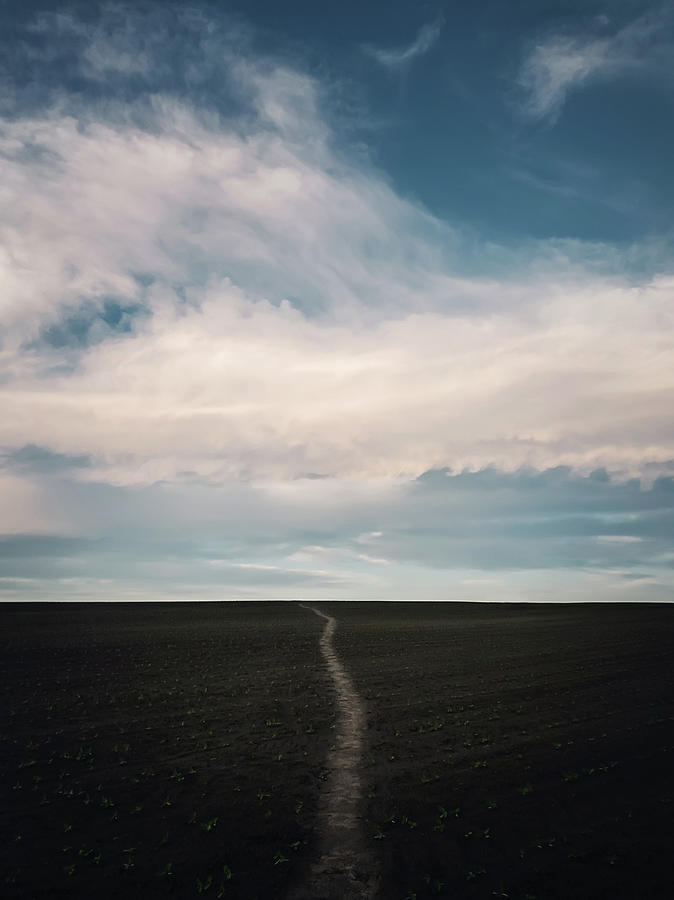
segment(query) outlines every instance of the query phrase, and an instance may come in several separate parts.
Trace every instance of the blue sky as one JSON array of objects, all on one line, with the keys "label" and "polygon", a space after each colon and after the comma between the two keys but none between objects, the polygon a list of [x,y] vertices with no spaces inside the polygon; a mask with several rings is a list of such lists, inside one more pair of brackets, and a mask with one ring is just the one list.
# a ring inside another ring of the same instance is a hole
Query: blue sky
[{"label": "blue sky", "polygon": [[4,4],[0,74],[0,273],[0,593],[7,599],[115,599],[297,597],[492,600],[670,600],[674,581],[674,368],[671,147],[674,136],[674,6],[670,3],[287,4],[249,2],[225,4]]},{"label": "blue sky", "polygon": [[418,198],[437,215],[477,229],[482,237],[508,243],[525,238],[558,238],[626,242],[658,235],[669,228],[673,186],[667,163],[674,129],[670,67],[674,24],[671,7],[641,3],[462,2],[449,4],[358,4],[325,8],[312,4],[242,4],[241,8],[262,25],[260,45],[298,55],[309,69],[341,83],[339,100],[355,136],[366,143],[374,161],[393,177],[398,190]]}]

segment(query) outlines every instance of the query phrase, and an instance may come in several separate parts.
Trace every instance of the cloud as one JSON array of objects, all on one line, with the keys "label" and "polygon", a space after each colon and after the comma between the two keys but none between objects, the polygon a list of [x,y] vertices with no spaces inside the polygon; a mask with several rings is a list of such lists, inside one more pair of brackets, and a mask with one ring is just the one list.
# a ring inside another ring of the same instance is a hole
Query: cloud
[{"label": "cloud", "polygon": [[386,49],[364,44],[363,51],[385,67],[391,69],[398,69],[410,63],[416,58],[425,54],[432,48],[439,38],[444,22],[443,17],[438,17],[432,22],[424,24],[419,31],[414,41],[406,47],[395,49]]},{"label": "cloud", "polygon": [[[609,35],[584,32],[556,34],[542,40],[530,49],[520,69],[517,84],[522,93],[521,110],[529,117],[553,122],[558,118],[569,94],[591,83],[647,71],[661,71],[665,78],[669,78],[669,61],[674,43],[672,8],[666,5],[644,15]],[[605,32],[608,21],[595,20],[594,27],[600,26]]]},{"label": "cloud", "polygon": [[[3,252],[0,445],[9,452],[31,444],[55,454],[89,459],[78,478],[134,486],[195,477],[221,483],[233,478],[292,480],[310,475],[341,479],[405,479],[431,469],[569,465],[585,472],[603,466],[626,476],[657,472],[674,454],[670,411],[674,397],[672,306],[674,279],[665,273],[638,283],[588,267],[587,257],[607,258],[607,270],[616,270],[614,250],[550,242],[511,254],[504,273],[462,273],[462,256],[479,255],[486,270],[509,252],[480,244],[473,251],[461,231],[397,194],[388,180],[340,145],[321,111],[322,88],[314,80],[281,64],[203,37],[203,21],[185,19],[186,36],[202,50],[207,73],[219,64],[227,91],[226,111],[183,90],[171,60],[191,61],[191,50],[143,37],[142,51],[152,64],[128,76],[135,95],[124,105],[79,91],[47,93],[40,106],[0,121]],[[63,34],[75,33],[81,78],[88,78],[91,45],[126,46],[147,22],[113,17],[96,26],[60,22]]]},{"label": "cloud", "polygon": [[[184,304],[165,286],[152,291],[153,314],[132,333],[95,344],[83,353],[75,370],[43,377],[37,368],[45,353],[23,353],[15,378],[0,388],[4,412],[0,428],[0,442],[11,447],[33,442],[61,454],[89,456],[91,464],[80,477],[129,485],[176,479],[188,471],[217,482],[234,477],[294,479],[309,473],[351,478],[414,477],[427,469],[447,465],[464,468],[571,465],[586,472],[599,466],[639,475],[645,461],[665,463],[674,456],[674,437],[668,412],[674,398],[670,328],[672,285],[668,280],[653,282],[647,289],[606,284],[519,286],[522,309],[476,315],[429,312],[394,313],[348,325],[332,317],[308,317],[288,303],[251,299],[225,279],[188,293]],[[532,309],[530,294],[541,290],[547,296]]]},{"label": "cloud", "polygon": [[556,37],[534,47],[521,69],[518,82],[526,97],[523,107],[524,112],[532,118],[548,118],[554,120],[560,113],[568,94],[590,80],[618,69],[610,54],[611,41],[572,37]]},{"label": "cloud", "polygon": [[0,539],[0,586],[4,596],[106,596],[181,595],[201,598],[255,596],[420,597],[444,599],[616,599],[668,599],[674,584],[670,539],[674,520],[674,482],[666,477],[646,487],[636,482],[616,482],[601,473],[584,477],[565,469],[543,471],[453,473],[433,470],[416,481],[374,486],[360,482],[309,480],[293,484],[163,484],[137,489],[78,483],[55,471],[37,481],[42,499],[67,512],[69,534],[20,534]]},{"label": "cloud", "polygon": [[65,472],[74,468],[87,467],[90,463],[86,456],[71,456],[55,453],[35,445],[28,444],[6,454],[0,454],[0,471],[4,468],[36,473]]}]

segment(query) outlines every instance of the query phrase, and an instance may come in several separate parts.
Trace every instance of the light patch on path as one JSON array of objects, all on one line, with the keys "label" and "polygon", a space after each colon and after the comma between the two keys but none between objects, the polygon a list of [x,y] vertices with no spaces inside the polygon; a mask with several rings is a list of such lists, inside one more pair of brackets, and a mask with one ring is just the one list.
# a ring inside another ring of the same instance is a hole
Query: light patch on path
[{"label": "light patch on path", "polygon": [[320,640],[320,649],[336,690],[338,710],[336,749],[329,758],[330,773],[322,796],[318,819],[320,835],[320,855],[312,865],[306,881],[293,896],[293,900],[372,900],[376,895],[377,882],[374,863],[365,847],[360,815],[362,792],[361,775],[360,771],[365,719],[363,705],[350,677],[341,663],[334,648],[333,639],[338,620],[313,607],[299,604],[326,621]]}]

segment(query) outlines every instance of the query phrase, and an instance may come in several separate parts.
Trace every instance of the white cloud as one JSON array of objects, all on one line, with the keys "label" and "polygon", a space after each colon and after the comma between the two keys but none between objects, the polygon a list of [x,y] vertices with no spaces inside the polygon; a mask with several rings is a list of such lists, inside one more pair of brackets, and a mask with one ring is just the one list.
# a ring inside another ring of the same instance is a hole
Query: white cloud
[{"label": "white cloud", "polygon": [[[41,379],[27,371],[0,389],[4,414],[0,427],[0,442],[11,447],[31,442],[65,454],[90,453],[97,465],[80,476],[123,483],[144,483],[175,478],[187,470],[216,481],[237,477],[292,479],[312,473],[353,478],[413,477],[433,467],[478,468],[491,464],[510,470],[526,463],[540,468],[564,463],[586,470],[602,465],[638,474],[644,462],[674,458],[674,440],[669,413],[674,397],[671,281],[661,280],[644,289],[593,282],[582,285],[520,285],[524,308],[487,316],[412,312],[349,325],[322,317],[310,319],[286,303],[277,306],[250,297],[224,280],[200,291],[194,305],[182,306],[164,288],[153,293],[153,316],[130,337],[102,342],[85,352],[76,371]],[[532,312],[528,294],[544,294]]]},{"label": "white cloud", "polygon": [[[671,54],[674,44],[671,25],[671,8],[666,6],[646,14],[608,36],[589,33],[552,35],[533,46],[523,63],[518,76],[518,85],[523,93],[522,111],[532,118],[554,120],[558,117],[569,94],[587,84],[600,80],[618,77],[637,71],[662,69],[665,77],[669,78]],[[594,21],[604,32],[608,23],[599,19]]]},{"label": "white cloud", "polygon": [[382,65],[391,69],[397,69],[409,63],[416,58],[427,53],[437,41],[445,21],[441,17],[431,22],[423,25],[412,43],[403,48],[391,49],[380,48],[369,45],[363,47],[364,52],[373,58]]},{"label": "white cloud", "polygon": [[[504,278],[459,276],[454,264],[463,245],[459,233],[397,193],[384,177],[338,151],[320,111],[320,89],[310,78],[281,66],[226,56],[226,71],[236,81],[245,113],[229,119],[158,92],[137,105],[99,107],[64,97],[46,110],[1,121],[2,343],[0,351],[0,444],[12,449],[31,443],[63,454],[91,456],[94,466],[78,470],[80,478],[129,485],[198,476],[219,483],[234,478],[273,480],[301,492],[296,479],[310,474],[378,483],[417,476],[428,469],[570,465],[585,471],[598,466],[635,474],[674,457],[674,434],[669,413],[674,399],[673,281],[663,276],[641,286],[589,273],[560,246],[542,247],[539,261]],[[50,348],[42,338],[48,326],[101,306],[108,298],[145,309],[125,334],[101,324],[95,342],[75,350]]]},{"label": "white cloud", "polygon": [[563,37],[556,37],[534,47],[524,64],[519,76],[519,83],[526,95],[524,111],[533,118],[556,118],[560,111],[569,92],[614,67],[610,54],[610,41]]},{"label": "white cloud", "polygon": [[357,554],[357,558],[366,562],[378,565],[389,565],[391,561],[385,558],[377,557],[372,556],[367,554]]}]

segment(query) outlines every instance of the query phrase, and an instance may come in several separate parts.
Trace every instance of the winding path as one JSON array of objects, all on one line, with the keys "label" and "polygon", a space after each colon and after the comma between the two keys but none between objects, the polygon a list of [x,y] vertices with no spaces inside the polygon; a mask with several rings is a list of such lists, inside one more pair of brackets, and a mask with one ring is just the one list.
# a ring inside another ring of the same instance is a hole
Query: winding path
[{"label": "winding path", "polygon": [[293,896],[293,900],[371,900],[376,894],[377,881],[374,863],[365,847],[360,819],[361,795],[362,791],[360,769],[365,719],[363,705],[347,672],[339,660],[333,644],[333,637],[338,621],[313,607],[299,604],[326,621],[320,640],[320,649],[336,690],[338,710],[336,749],[329,758],[330,773],[323,792],[318,817],[320,836],[319,857],[313,864],[306,880]]}]

